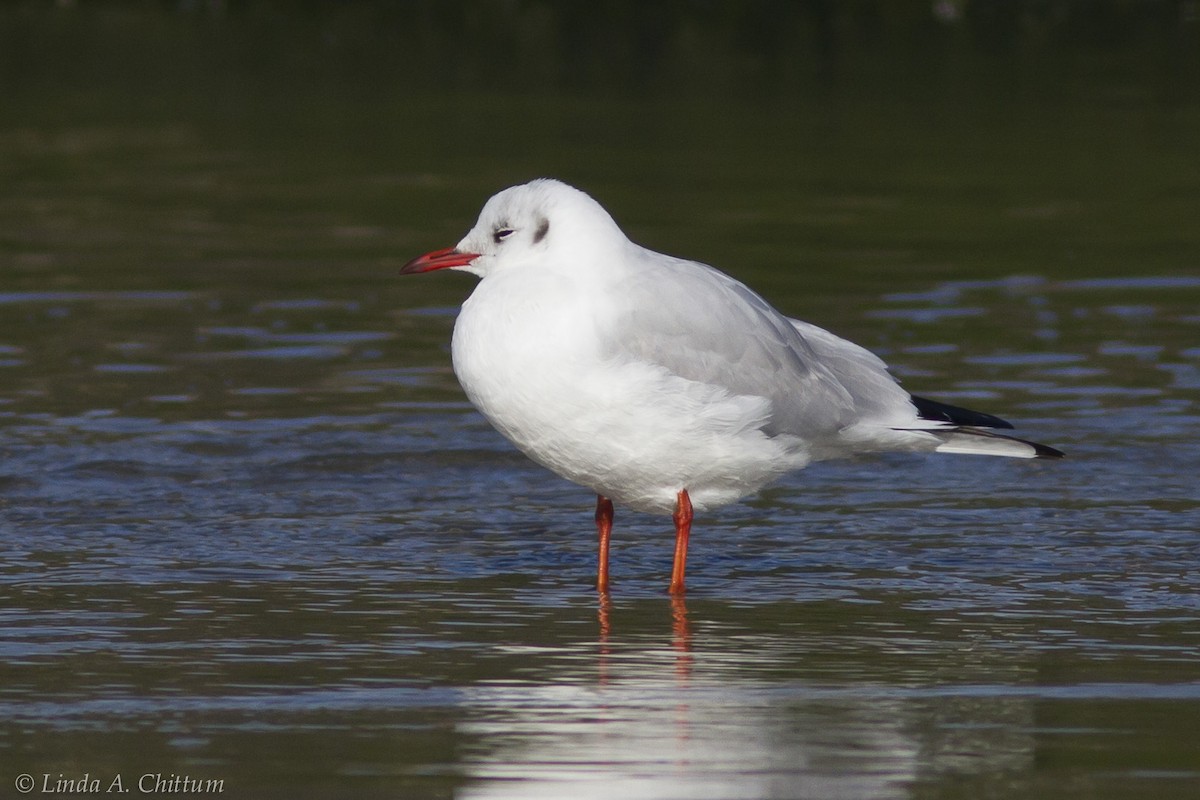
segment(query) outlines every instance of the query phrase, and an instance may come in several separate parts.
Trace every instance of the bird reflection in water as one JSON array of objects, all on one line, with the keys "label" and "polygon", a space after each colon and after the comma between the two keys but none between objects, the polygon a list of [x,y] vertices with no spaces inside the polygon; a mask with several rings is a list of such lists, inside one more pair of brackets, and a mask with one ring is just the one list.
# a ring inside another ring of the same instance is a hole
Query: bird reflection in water
[{"label": "bird reflection in water", "polygon": [[[675,673],[677,678],[684,680],[690,677],[693,663],[692,644],[692,633],[688,609],[683,595],[670,595],[671,622],[671,648],[675,655]],[[597,609],[599,656],[598,664],[599,682],[602,686],[607,683],[609,678],[609,664],[612,654],[612,601],[610,592],[599,592]]]}]

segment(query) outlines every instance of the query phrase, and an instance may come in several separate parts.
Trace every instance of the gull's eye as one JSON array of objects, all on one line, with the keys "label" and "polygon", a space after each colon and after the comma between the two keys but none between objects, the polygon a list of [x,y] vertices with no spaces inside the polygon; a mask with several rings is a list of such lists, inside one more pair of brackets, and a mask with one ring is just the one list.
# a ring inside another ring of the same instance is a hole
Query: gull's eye
[{"label": "gull's eye", "polygon": [[499,244],[514,232],[514,230],[510,228],[498,228],[493,233],[493,239],[496,244]]}]

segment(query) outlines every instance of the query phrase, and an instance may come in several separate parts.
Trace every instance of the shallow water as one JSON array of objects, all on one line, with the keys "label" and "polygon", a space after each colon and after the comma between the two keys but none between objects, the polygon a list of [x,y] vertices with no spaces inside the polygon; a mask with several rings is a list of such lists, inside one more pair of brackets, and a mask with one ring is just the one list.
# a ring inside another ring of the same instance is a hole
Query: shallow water
[{"label": "shallow water", "polygon": [[[5,295],[8,374],[3,427],[3,627],[0,705],[4,762],[12,773],[73,777],[170,773],[223,780],[231,794],[301,786],[332,795],[811,797],[1038,794],[1189,796],[1200,778],[1194,723],[1200,702],[1196,494],[1197,279],[946,282],[920,292],[862,298],[861,319],[886,321],[900,342],[879,345],[909,383],[1011,415],[1025,434],[1066,448],[1063,463],[911,457],[816,465],[753,500],[701,519],[694,540],[687,601],[665,597],[671,538],[663,519],[618,513],[612,601],[602,604],[590,587],[594,562],[589,495],[521,459],[458,398],[441,351],[414,367],[395,366],[404,331],[444,340],[450,313],[267,294],[234,307],[192,292],[15,292]],[[942,325],[969,312],[978,325],[1023,329],[1047,347],[957,346]],[[1143,327],[1112,333],[1106,324],[1134,307]],[[47,341],[75,342],[75,355],[54,357]],[[1013,304],[1034,312],[1013,320]]]},{"label": "shallow water", "polygon": [[[228,796],[427,797],[1194,797],[1200,782],[1200,507],[1195,486],[1200,457],[1200,292],[1194,109],[1031,107],[1013,115],[849,103],[795,110],[614,99],[473,98],[491,128],[421,129],[415,120],[466,119],[463,100],[415,99],[388,111],[348,98],[309,120],[313,106],[286,98],[265,111],[234,96],[234,107],[83,114],[76,106],[35,108],[0,132],[3,284],[0,305],[0,784],[121,777],[129,789],[145,775],[222,781]],[[595,595],[592,496],[525,461],[466,404],[449,369],[449,332],[469,277],[395,277],[407,257],[456,241],[492,190],[549,172],[591,189],[645,245],[714,263],[755,285],[784,311],[827,327],[880,352],[912,391],[1006,416],[1022,435],[1068,451],[1063,462],[904,456],[816,465],[745,502],[697,520],[686,600],[669,600],[670,523],[617,509],[611,598]],[[396,135],[342,140],[383,120]]]}]

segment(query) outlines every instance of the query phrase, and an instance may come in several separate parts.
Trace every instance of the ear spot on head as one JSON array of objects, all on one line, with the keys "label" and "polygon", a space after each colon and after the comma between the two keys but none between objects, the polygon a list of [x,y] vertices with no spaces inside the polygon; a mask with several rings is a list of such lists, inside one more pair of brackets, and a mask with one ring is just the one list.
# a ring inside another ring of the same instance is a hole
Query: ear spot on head
[{"label": "ear spot on head", "polygon": [[533,240],[534,244],[540,243],[544,238],[548,232],[550,225],[548,218],[542,218],[539,223],[534,235]]}]

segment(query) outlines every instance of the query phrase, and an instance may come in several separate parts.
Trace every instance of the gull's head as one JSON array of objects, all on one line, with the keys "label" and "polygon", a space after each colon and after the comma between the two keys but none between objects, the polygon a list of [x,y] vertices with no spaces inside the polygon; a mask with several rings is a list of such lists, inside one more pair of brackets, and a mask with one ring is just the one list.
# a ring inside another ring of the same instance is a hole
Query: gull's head
[{"label": "gull's head", "polygon": [[539,179],[500,191],[486,202],[475,225],[455,247],[432,252],[413,259],[401,269],[401,274],[411,274],[447,268],[467,271],[482,277],[497,271],[521,268],[535,268],[540,265],[578,262],[627,241],[611,217],[596,201],[582,191],[554,179]]}]

